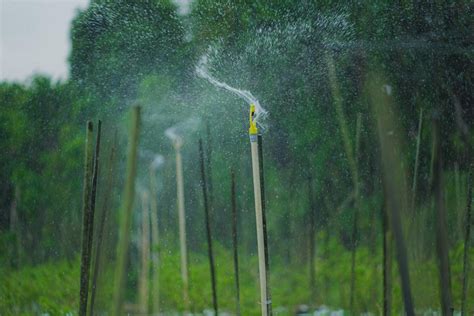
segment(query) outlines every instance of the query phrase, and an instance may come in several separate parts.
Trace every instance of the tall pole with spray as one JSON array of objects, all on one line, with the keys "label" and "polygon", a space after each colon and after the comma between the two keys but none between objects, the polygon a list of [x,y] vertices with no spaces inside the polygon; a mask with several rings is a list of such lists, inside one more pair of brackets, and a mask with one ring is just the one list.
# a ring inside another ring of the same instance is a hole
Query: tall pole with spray
[{"label": "tall pole with spray", "polygon": [[265,237],[264,222],[264,218],[262,206],[262,198],[261,175],[259,157],[259,152],[258,129],[256,123],[256,116],[255,105],[251,103],[250,107],[249,124],[250,122],[249,133],[251,146],[252,170],[254,189],[255,210],[256,216],[257,241],[258,247],[259,275],[261,299],[261,306],[262,316],[266,316],[271,315],[271,299],[269,294],[267,266],[268,268],[265,245],[266,235]]},{"label": "tall pole with spray", "polygon": [[183,285],[183,299],[186,310],[189,310],[190,305],[189,292],[188,269],[187,262],[186,231],[185,215],[184,192],[183,171],[182,162],[182,158],[180,150],[182,146],[182,139],[178,136],[174,141],[173,145],[175,149],[176,153],[176,170],[177,192],[178,213],[179,219],[179,232],[180,242],[181,264],[181,274]]}]

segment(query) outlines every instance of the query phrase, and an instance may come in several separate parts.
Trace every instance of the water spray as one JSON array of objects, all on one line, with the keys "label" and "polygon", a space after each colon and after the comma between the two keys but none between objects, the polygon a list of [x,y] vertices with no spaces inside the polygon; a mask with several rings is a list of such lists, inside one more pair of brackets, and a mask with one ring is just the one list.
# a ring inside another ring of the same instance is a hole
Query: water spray
[{"label": "water spray", "polygon": [[250,91],[238,89],[231,86],[223,82],[219,81],[209,73],[207,66],[208,62],[208,55],[203,55],[200,59],[199,63],[196,67],[196,72],[199,77],[205,79],[216,87],[222,89],[226,90],[236,95],[248,103],[253,105],[255,109],[254,111],[255,115],[255,122],[259,121],[263,118],[267,116],[267,112],[260,104],[258,100],[254,97]]},{"label": "water spray", "polygon": [[263,172],[261,163],[262,153],[260,148],[262,142],[261,135],[259,135],[256,119],[256,107],[254,104],[250,104],[249,125],[249,134],[251,147],[252,170],[254,189],[254,193],[256,220],[258,252],[260,289],[261,297],[261,306],[262,316],[266,316],[271,315],[271,298],[268,283],[268,255],[266,241],[266,223],[264,212],[264,203],[262,198],[264,198],[263,177]]}]

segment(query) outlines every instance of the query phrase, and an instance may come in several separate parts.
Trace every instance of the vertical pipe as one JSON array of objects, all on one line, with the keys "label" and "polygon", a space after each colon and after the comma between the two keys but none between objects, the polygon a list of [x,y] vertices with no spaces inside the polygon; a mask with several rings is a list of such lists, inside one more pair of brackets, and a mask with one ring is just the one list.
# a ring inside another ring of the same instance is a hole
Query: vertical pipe
[{"label": "vertical pipe", "polygon": [[237,214],[236,195],[235,178],[235,174],[233,170],[231,172],[231,195],[232,217],[232,230],[233,250],[234,272],[236,291],[236,315],[239,316],[241,315],[240,308],[240,285],[239,274],[238,251],[238,246],[237,223]]},{"label": "vertical pipe", "polygon": [[184,192],[183,171],[182,162],[182,158],[180,150],[183,142],[179,139],[175,141],[174,145],[176,153],[176,169],[177,191],[178,206],[179,226],[180,247],[181,259],[181,274],[183,285],[183,301],[185,309],[189,312],[190,304],[189,292],[188,269],[188,265],[186,241],[186,222],[185,215]]},{"label": "vertical pipe", "polygon": [[150,194],[151,218],[152,240],[152,261],[153,265],[152,272],[152,291],[151,291],[153,311],[154,314],[159,314],[159,259],[159,237],[158,218],[157,193],[157,189],[155,177],[154,169],[150,167]]},{"label": "vertical pipe", "polygon": [[216,280],[215,269],[213,253],[212,244],[212,238],[210,220],[208,199],[207,184],[205,170],[204,152],[203,149],[202,141],[200,138],[199,143],[200,166],[201,168],[201,184],[203,193],[203,197],[205,216],[205,220],[206,232],[208,248],[208,256],[209,260],[211,281],[212,289],[212,298],[214,313],[217,316],[218,314],[218,306],[217,297]]},{"label": "vertical pipe", "polygon": [[271,294],[269,283],[270,270],[269,269],[268,236],[267,232],[266,209],[265,186],[264,178],[263,151],[263,139],[261,134],[258,134],[257,138],[258,144],[258,157],[259,167],[260,189],[261,194],[262,214],[264,250],[266,281],[266,301],[268,306],[267,311],[268,315],[272,315]]},{"label": "vertical pipe", "polygon": [[85,153],[84,169],[83,188],[83,216],[82,239],[82,246],[80,276],[80,295],[79,316],[85,316],[87,312],[88,289],[89,281],[89,273],[90,255],[88,252],[88,243],[90,231],[89,222],[90,224],[90,214],[91,210],[90,208],[91,190],[93,171],[93,123],[88,120],[86,130]]},{"label": "vertical pipe", "polygon": [[309,213],[309,280],[310,294],[310,298],[309,303],[313,302],[316,298],[316,293],[315,262],[315,249],[316,221],[314,205],[313,179],[312,179],[311,174],[308,178],[308,191]]},{"label": "vertical pipe", "polygon": [[416,143],[416,150],[415,161],[413,177],[412,190],[412,200],[411,207],[412,211],[414,210],[416,201],[417,180],[418,176],[419,160],[420,147],[421,141],[421,137],[423,121],[423,108],[420,108],[418,131]]},{"label": "vertical pipe", "polygon": [[102,211],[100,216],[99,223],[97,241],[95,252],[91,292],[91,297],[89,313],[90,315],[94,315],[94,308],[97,285],[100,263],[102,245],[105,227],[105,223],[107,218],[107,213],[110,207],[110,202],[114,181],[115,175],[114,168],[115,162],[116,142],[116,138],[112,147],[110,153],[108,169],[109,171],[107,177],[105,190]]},{"label": "vertical pipe", "polygon": [[150,225],[149,220],[149,208],[148,206],[149,202],[149,198],[146,190],[142,195],[142,208],[141,251],[141,264],[139,284],[139,303],[140,311],[145,314],[148,314],[149,290],[149,272],[150,250],[150,234],[149,229]]},{"label": "vertical pipe", "polygon": [[112,310],[111,315],[119,315],[121,312],[121,307],[123,296],[125,281],[125,273],[126,263],[129,247],[132,213],[132,209],[134,201],[135,189],[135,181],[137,165],[137,153],[140,125],[140,106],[134,106],[132,113],[132,124],[130,132],[129,145],[127,157],[127,161],[126,178],[122,206],[120,211],[119,238],[117,245],[117,262],[115,270],[115,279]]},{"label": "vertical pipe", "polygon": [[449,250],[446,219],[446,214],[444,194],[443,171],[443,163],[439,121],[435,114],[433,121],[434,145],[433,168],[433,174],[432,191],[434,195],[436,214],[436,246],[438,257],[440,280],[440,288],[442,311],[443,315],[446,316],[452,315],[452,305],[451,282],[449,256]]}]

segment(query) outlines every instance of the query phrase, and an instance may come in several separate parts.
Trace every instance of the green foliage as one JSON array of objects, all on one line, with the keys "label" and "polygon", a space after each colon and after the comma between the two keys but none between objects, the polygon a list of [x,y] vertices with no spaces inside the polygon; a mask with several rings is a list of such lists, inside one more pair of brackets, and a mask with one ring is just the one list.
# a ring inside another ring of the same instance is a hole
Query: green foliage
[{"label": "green foliage", "polygon": [[0,286],[0,310],[3,315],[25,315],[38,314],[46,312],[55,315],[64,315],[75,311],[78,303],[79,281],[79,261],[75,260],[71,262],[65,261],[49,263],[33,267],[29,266],[24,266],[20,271],[0,270],[3,276]]},{"label": "green foliage", "polygon": [[[76,310],[78,269],[75,259],[79,251],[81,216],[81,174],[83,159],[83,122],[102,117],[105,128],[104,144],[108,149],[117,133],[118,151],[117,178],[109,211],[98,308],[106,311],[111,298],[117,221],[116,207],[123,182],[127,114],[131,103],[139,102],[143,110],[143,127],[140,140],[137,189],[147,189],[150,163],[157,152],[164,155],[167,163],[157,172],[159,217],[162,261],[160,271],[162,306],[167,310],[182,310],[179,269],[173,147],[163,132],[169,127],[193,117],[201,120],[197,127],[185,129],[183,150],[190,259],[191,301],[197,311],[210,306],[209,268],[205,253],[204,222],[196,162],[198,137],[212,143],[213,231],[218,246],[216,250],[219,302],[223,309],[234,310],[234,299],[230,244],[229,173],[232,166],[236,171],[239,214],[239,238],[242,278],[242,309],[245,315],[259,314],[255,226],[247,128],[247,104],[233,96],[194,76],[196,61],[207,53],[210,73],[231,85],[250,90],[270,113],[264,136],[265,175],[273,300],[275,307],[286,306],[291,313],[296,305],[309,301],[307,258],[309,200],[306,186],[308,175],[314,179],[317,221],[316,263],[317,301],[312,303],[347,309],[349,300],[351,232],[355,209],[351,172],[334,106],[339,101],[347,123],[347,145],[355,144],[356,116],[362,115],[360,153],[356,167],[360,177],[359,242],[356,252],[356,307],[358,311],[381,312],[381,165],[377,131],[365,87],[371,72],[381,73],[383,80],[368,83],[391,93],[393,124],[399,129],[389,132],[403,144],[399,150],[403,190],[411,183],[419,109],[424,108],[425,117],[421,140],[419,183],[415,209],[401,210],[407,245],[415,305],[418,311],[438,307],[439,289],[435,249],[434,220],[430,189],[431,117],[440,115],[443,140],[446,202],[451,253],[452,285],[455,308],[460,305],[462,262],[468,160],[464,154],[474,139],[465,140],[461,132],[463,124],[472,130],[474,116],[472,90],[473,85],[472,4],[466,1],[425,5],[409,2],[372,1],[343,3],[339,1],[193,1],[191,15],[179,16],[170,1],[126,1],[96,0],[76,16],[71,27],[70,80],[56,83],[41,75],[24,84],[0,83],[0,261],[2,268],[0,314],[25,314],[43,311],[58,315]],[[139,247],[133,241],[139,230],[133,225],[126,299],[134,301]],[[393,312],[403,311],[397,267],[394,263]],[[328,55],[334,62],[334,78],[328,77]],[[472,272],[468,297],[473,297]],[[99,178],[99,201],[104,188]]]}]

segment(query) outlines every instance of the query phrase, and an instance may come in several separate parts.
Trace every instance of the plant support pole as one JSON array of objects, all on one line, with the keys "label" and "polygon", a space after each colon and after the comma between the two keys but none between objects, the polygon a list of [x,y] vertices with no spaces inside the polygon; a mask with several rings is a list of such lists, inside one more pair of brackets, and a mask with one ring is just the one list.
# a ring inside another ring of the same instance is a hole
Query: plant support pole
[{"label": "plant support pole", "polygon": [[210,269],[211,280],[212,290],[212,298],[214,311],[214,315],[218,315],[218,304],[217,299],[216,280],[214,258],[213,256],[212,239],[209,209],[209,205],[205,169],[204,153],[203,148],[202,141],[200,138],[199,143],[200,166],[201,168],[201,182],[203,193],[204,206],[206,231],[208,248],[208,254]]},{"label": "plant support pole", "polygon": [[94,263],[92,280],[91,293],[91,298],[89,309],[89,314],[92,315],[94,314],[94,309],[95,299],[97,288],[97,283],[102,251],[101,253],[102,247],[103,239],[105,228],[105,223],[107,219],[107,213],[109,212],[111,196],[115,177],[114,166],[115,162],[116,142],[116,138],[111,149],[110,154],[108,166],[107,166],[109,171],[107,177],[103,203],[101,215],[100,215],[98,231],[97,242],[95,250],[95,259]]},{"label": "plant support pole", "polygon": [[125,283],[125,273],[126,263],[129,247],[133,205],[135,193],[135,182],[137,167],[137,153],[140,125],[140,106],[134,106],[132,113],[132,122],[127,159],[127,164],[125,185],[122,206],[120,211],[119,236],[117,247],[117,262],[115,270],[113,302],[111,315],[121,315],[121,307],[123,296],[123,290]]},{"label": "plant support pole", "polygon": [[149,229],[150,225],[149,220],[149,199],[148,194],[145,190],[142,194],[142,214],[141,245],[141,264],[139,284],[139,305],[140,311],[144,314],[148,314],[149,290],[149,273],[150,251],[150,234]]},{"label": "plant support pole", "polygon": [[416,200],[417,180],[419,165],[419,156],[420,150],[421,138],[423,119],[423,108],[421,108],[419,118],[418,131],[416,143],[416,150],[415,161],[413,177],[412,192],[412,202],[411,204],[412,212],[414,211]]},{"label": "plant support pole", "polygon": [[187,258],[186,235],[185,209],[184,198],[183,170],[182,163],[182,158],[180,150],[183,141],[179,138],[175,140],[174,145],[176,153],[176,170],[177,192],[178,207],[179,225],[180,248],[181,258],[181,274],[183,285],[183,301],[186,310],[189,310],[190,305],[189,292],[189,288]]},{"label": "plant support pole", "polygon": [[271,308],[271,302],[268,298],[267,293],[267,278],[265,254],[265,243],[262,206],[262,199],[260,179],[260,165],[259,160],[258,137],[258,131],[255,120],[255,107],[252,103],[250,106],[250,123],[249,134],[251,146],[252,170],[254,189],[254,195],[256,220],[258,255],[259,267],[259,274],[261,301],[261,306],[262,316],[268,316]]},{"label": "plant support pole", "polygon": [[235,178],[235,174],[233,170],[231,172],[231,195],[232,217],[232,231],[233,249],[234,271],[236,291],[236,315],[239,316],[241,315],[240,308],[240,290],[239,275],[238,252],[238,247],[237,224],[237,212],[236,197]]},{"label": "plant support pole", "polygon": [[88,252],[88,243],[90,231],[90,227],[88,225],[90,221],[90,201],[92,180],[93,168],[93,123],[88,120],[86,130],[85,153],[83,188],[83,216],[82,239],[81,267],[80,276],[80,295],[79,316],[85,316],[87,312],[88,289],[89,279],[89,273],[90,255]]},{"label": "plant support pole", "polygon": [[[269,278],[270,272],[269,268],[268,237],[267,232],[266,209],[265,186],[264,176],[263,153],[263,139],[261,134],[258,134],[258,150],[259,164],[260,186],[262,206],[262,213],[263,231],[264,241],[265,261],[267,285],[266,294],[267,292],[267,302],[271,302],[271,293],[269,285]],[[271,304],[268,304],[268,314],[272,316]]]},{"label": "plant support pole", "polygon": [[151,293],[153,305],[153,314],[159,314],[159,259],[159,242],[158,219],[157,193],[157,189],[154,169],[150,166],[150,198],[151,216],[152,242],[152,279],[152,289]]}]

